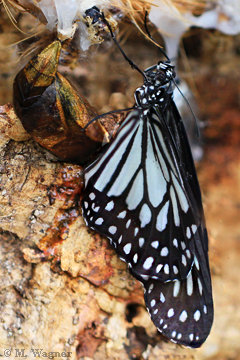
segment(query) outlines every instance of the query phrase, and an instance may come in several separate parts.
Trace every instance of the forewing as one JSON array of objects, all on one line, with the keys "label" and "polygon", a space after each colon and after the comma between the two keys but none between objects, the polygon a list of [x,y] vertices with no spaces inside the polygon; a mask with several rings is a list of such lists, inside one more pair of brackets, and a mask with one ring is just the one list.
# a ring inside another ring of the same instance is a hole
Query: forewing
[{"label": "forewing", "polygon": [[[205,221],[202,204],[202,198],[195,167],[189,143],[184,125],[174,102],[175,101],[171,101],[168,105],[163,115],[172,138],[177,152],[180,169],[183,175],[184,183],[194,213],[200,220],[201,226],[203,230],[205,227]],[[206,252],[208,249],[208,241],[207,237],[202,241],[205,241],[203,245]]]},{"label": "forewing", "polygon": [[182,176],[176,160],[174,145],[169,139],[164,125],[157,116],[152,119],[143,116],[142,111],[135,110],[131,112],[122,125],[116,137],[104,155],[87,169],[85,173],[85,180],[86,188],[84,192],[82,201],[83,215],[88,226],[107,236],[114,245],[119,256],[128,263],[136,277],[139,276],[146,280],[150,277],[164,281],[176,279],[180,280],[186,278],[192,266],[193,260],[193,238],[199,226],[196,222],[188,196],[184,188]]}]

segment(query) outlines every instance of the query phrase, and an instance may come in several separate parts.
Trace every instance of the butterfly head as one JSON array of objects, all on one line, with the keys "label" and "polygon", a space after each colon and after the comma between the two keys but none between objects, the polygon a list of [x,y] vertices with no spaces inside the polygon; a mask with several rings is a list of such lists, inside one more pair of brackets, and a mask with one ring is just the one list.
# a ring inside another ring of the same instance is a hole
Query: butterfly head
[{"label": "butterfly head", "polygon": [[152,106],[157,105],[161,107],[165,105],[165,101],[166,97],[172,94],[175,86],[174,82],[175,74],[174,66],[170,65],[169,63],[160,61],[157,65],[148,69],[144,72],[146,76],[144,84],[135,91],[135,96],[137,107],[145,110]]},{"label": "butterfly head", "polygon": [[157,84],[162,85],[166,84],[170,82],[174,79],[176,75],[175,71],[175,67],[170,64],[171,63],[161,61],[157,64],[156,69],[154,79]]}]

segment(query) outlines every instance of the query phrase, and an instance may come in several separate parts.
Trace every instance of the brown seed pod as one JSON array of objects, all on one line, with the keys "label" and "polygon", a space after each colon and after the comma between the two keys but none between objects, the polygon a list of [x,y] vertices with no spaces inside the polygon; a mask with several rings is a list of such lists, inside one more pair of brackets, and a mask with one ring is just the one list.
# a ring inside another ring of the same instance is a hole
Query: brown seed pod
[{"label": "brown seed pod", "polygon": [[103,143],[108,141],[108,133],[98,120],[92,124],[84,131],[82,130],[88,123],[93,118],[98,115],[95,111],[84,97],[78,94],[68,80],[57,71],[58,62],[61,49],[61,45],[60,41],[55,41],[46,48],[38,55],[32,58],[29,62],[18,74],[15,79],[13,88],[14,106],[17,115],[20,119],[26,131],[41,145],[62,160],[79,164],[84,163]]}]

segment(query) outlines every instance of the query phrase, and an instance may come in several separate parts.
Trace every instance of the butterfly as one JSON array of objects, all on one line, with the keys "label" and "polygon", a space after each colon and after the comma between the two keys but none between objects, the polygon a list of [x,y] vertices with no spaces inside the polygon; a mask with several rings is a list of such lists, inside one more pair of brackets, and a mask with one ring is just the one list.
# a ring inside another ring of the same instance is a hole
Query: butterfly
[{"label": "butterfly", "polygon": [[145,291],[145,303],[153,323],[162,334],[176,343],[195,348],[201,346],[209,334],[213,320],[213,304],[208,255],[208,239],[199,185],[191,152],[184,126],[173,99],[173,92],[175,85],[175,70],[169,61],[161,62],[143,71],[144,83],[135,92],[135,105],[121,125],[114,139],[104,154],[86,168],[84,173],[85,187],[81,202],[83,216],[88,227],[108,237],[120,258],[128,263],[131,273],[143,284]]}]

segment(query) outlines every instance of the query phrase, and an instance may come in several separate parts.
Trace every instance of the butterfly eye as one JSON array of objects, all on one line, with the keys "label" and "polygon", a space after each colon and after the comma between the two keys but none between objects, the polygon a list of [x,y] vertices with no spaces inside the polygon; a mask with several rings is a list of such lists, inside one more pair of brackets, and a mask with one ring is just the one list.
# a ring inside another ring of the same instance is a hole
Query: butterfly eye
[{"label": "butterfly eye", "polygon": [[148,94],[146,94],[146,86],[142,86],[144,87],[138,88],[135,92],[135,98],[137,106],[144,108],[147,108],[148,106]]},{"label": "butterfly eye", "polygon": [[155,82],[158,82],[162,84],[163,83],[167,81],[168,81],[168,77],[165,71],[161,70],[159,70],[155,76]]}]

